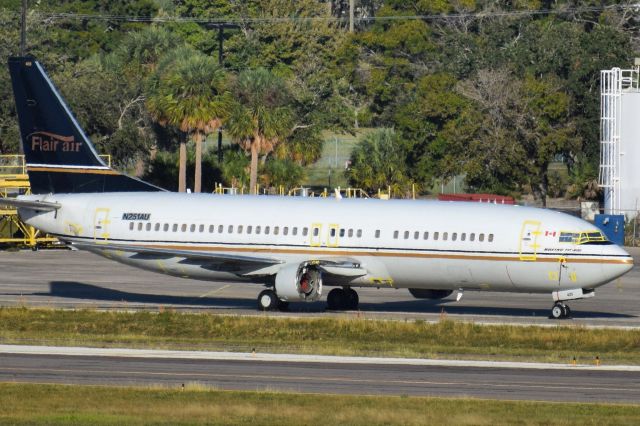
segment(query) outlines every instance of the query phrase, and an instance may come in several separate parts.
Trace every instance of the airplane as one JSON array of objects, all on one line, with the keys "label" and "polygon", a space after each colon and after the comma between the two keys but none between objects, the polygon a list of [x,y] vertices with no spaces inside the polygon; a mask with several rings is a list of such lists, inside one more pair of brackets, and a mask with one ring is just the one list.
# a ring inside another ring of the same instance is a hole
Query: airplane
[{"label": "airplane", "polygon": [[170,192],[110,168],[103,162],[42,66],[34,57],[12,57],[8,61],[32,194],[1,200],[1,204],[15,206],[22,221],[57,238],[73,248],[91,251],[115,261],[172,276],[215,281],[246,281],[265,286],[256,299],[259,310],[287,309],[290,302],[318,301],[330,286],[326,301],[329,310],[356,310],[360,300],[355,288],[406,288],[416,298],[441,300],[456,291],[458,300],[465,290],[551,294],[553,301],[550,318],[567,318],[572,315],[566,301],[593,297],[597,288],[627,273],[633,266],[633,258],[622,248],[610,242],[603,233],[587,221],[555,211],[521,206],[449,201],[353,199],[300,197],[199,194]]}]

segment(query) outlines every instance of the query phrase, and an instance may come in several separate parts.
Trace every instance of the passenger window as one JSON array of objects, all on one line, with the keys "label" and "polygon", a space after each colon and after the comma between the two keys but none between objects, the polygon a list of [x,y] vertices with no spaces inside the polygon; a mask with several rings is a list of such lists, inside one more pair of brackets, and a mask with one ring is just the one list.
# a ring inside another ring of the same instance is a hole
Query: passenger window
[{"label": "passenger window", "polygon": [[466,239],[466,233],[462,233],[461,236],[461,241],[465,241]]},{"label": "passenger window", "polygon": [[143,228],[143,224],[144,223],[140,222],[138,224],[138,231],[141,231]]},{"label": "passenger window", "polygon": [[233,233],[233,227],[234,229],[233,225],[229,225],[228,228],[228,233]]},{"label": "passenger window", "polygon": [[279,235],[279,228],[280,230],[279,226],[275,226],[274,229],[274,235]]},{"label": "passenger window", "polygon": [[[302,233],[303,236],[307,236],[308,234],[308,228],[306,227],[304,227]],[[294,228],[294,234],[295,236],[295,232],[296,228]]]},{"label": "passenger window", "polygon": [[169,230],[169,224],[167,223],[165,223],[163,227],[163,231],[166,232],[170,231]]},{"label": "passenger window", "polygon": [[349,238],[353,237],[353,229],[349,229],[348,232],[348,236]]},{"label": "passenger window", "polygon": [[482,232],[480,235],[479,233],[478,240],[481,242],[485,241],[484,240],[484,235]]},{"label": "passenger window", "polygon": [[266,226],[265,229],[265,233],[266,235],[270,234],[270,226]]},{"label": "passenger window", "polygon": [[261,226],[257,225],[259,226],[256,226],[256,234],[260,234],[261,232]]},{"label": "passenger window", "polygon": [[250,225],[248,225],[247,228],[247,234],[252,234],[253,227]]},{"label": "passenger window", "polygon": [[429,232],[424,232],[423,234],[423,238],[424,240],[428,240],[429,236]]},{"label": "passenger window", "polygon": [[238,228],[237,232],[241,234],[243,231],[243,225],[239,225]]},{"label": "passenger window", "polygon": [[379,238],[380,236],[380,230],[376,230],[375,233],[375,238]]},{"label": "passenger window", "polygon": [[452,241],[456,241],[457,239],[457,233],[453,232],[455,233],[452,233]]},{"label": "passenger window", "polygon": [[340,229],[339,237],[340,235],[340,237],[344,237],[345,235],[345,229]]},{"label": "passenger window", "polygon": [[313,230],[313,236],[318,236],[319,234],[319,229],[318,227],[314,227]]},{"label": "passenger window", "polygon": [[151,231],[152,224],[149,221],[146,225],[146,231]]},{"label": "passenger window", "polygon": [[474,240],[475,242],[475,233],[471,233],[469,239],[469,241],[473,242]]},{"label": "passenger window", "polygon": [[135,225],[133,221],[131,222],[130,223],[129,228],[130,230],[134,230],[134,227]]},{"label": "passenger window", "polygon": [[209,233],[214,233],[215,227],[214,225],[210,225],[209,228]]},{"label": "passenger window", "polygon": [[190,232],[195,232],[196,228],[196,225],[195,224],[191,224],[190,228]]},{"label": "passenger window", "polygon": [[408,239],[409,237],[409,231],[405,231],[404,234],[404,239]]},{"label": "passenger window", "polygon": [[182,224],[181,229],[182,232],[186,232],[187,228],[187,225],[186,224]]},{"label": "passenger window", "polygon": [[172,229],[173,232],[177,232],[178,230],[178,224],[175,224],[174,222]]},{"label": "passenger window", "polygon": [[330,231],[330,235],[331,237],[335,237],[336,233],[336,229],[335,228],[331,228]]},{"label": "passenger window", "polygon": [[288,227],[284,227],[283,229],[283,233],[285,236],[288,235],[288,229],[289,229]]},{"label": "passenger window", "polygon": [[417,231],[415,231],[414,234],[414,239],[417,240],[419,239],[419,234],[421,234]]},{"label": "passenger window", "polygon": [[[298,228],[297,227],[293,227],[292,230],[292,235],[296,236],[298,232]],[[306,234],[307,233],[303,234],[306,235]]]},{"label": "passenger window", "polygon": [[394,231],[393,237],[394,239],[398,239],[399,233],[399,231],[395,230],[397,231]]},{"label": "passenger window", "polygon": [[360,229],[358,229],[356,234],[358,238],[361,238],[362,236],[362,230]]},{"label": "passenger window", "polygon": [[433,236],[436,241],[439,239],[439,232],[434,232]]},{"label": "passenger window", "polygon": [[202,223],[199,227],[199,232],[201,233],[205,232],[204,231],[205,226]]},{"label": "passenger window", "polygon": [[160,230],[160,223],[156,223],[154,226],[154,231],[156,231],[156,232]]},{"label": "passenger window", "polygon": [[448,232],[444,232],[443,235],[443,241],[446,241],[448,238]]},{"label": "passenger window", "polygon": [[223,225],[219,225],[218,228],[218,233],[223,233],[224,231],[224,227]]},{"label": "passenger window", "polygon": [[488,238],[488,242],[493,242],[494,238],[494,234],[489,234]]}]

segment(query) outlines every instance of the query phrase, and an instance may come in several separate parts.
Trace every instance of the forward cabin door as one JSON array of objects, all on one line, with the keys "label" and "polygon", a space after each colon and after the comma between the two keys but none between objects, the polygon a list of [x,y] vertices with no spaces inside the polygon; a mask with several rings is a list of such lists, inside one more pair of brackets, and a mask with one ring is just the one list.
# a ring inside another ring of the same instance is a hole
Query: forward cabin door
[{"label": "forward cabin door", "polygon": [[94,214],[93,226],[94,230],[94,242],[107,242],[110,236],[109,231],[109,227],[110,223],[109,216],[110,209],[106,208],[96,208]]},{"label": "forward cabin door", "polygon": [[536,261],[539,247],[538,240],[540,233],[540,229],[541,223],[538,221],[533,221],[529,220],[524,222],[523,223],[519,238],[519,258],[523,261]]}]

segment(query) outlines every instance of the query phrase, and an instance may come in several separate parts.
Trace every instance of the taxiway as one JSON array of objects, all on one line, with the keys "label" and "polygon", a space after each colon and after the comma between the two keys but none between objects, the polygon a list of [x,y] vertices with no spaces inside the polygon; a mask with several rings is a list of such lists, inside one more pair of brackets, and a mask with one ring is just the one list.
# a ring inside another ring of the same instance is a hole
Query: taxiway
[{"label": "taxiway", "polygon": [[[141,270],[117,263],[87,252],[60,250],[0,252],[0,306],[42,306],[64,308],[126,309],[126,310],[171,308],[176,310],[203,311],[222,314],[263,315],[256,310],[256,298],[262,286],[246,283],[218,283],[176,278]],[[406,289],[358,289],[361,302],[359,312],[328,312],[324,301],[312,303],[292,303],[288,313],[273,312],[268,315],[309,316],[347,316],[360,315],[370,318],[435,321],[444,316],[455,319],[489,323],[558,324],[548,318],[552,302],[550,295],[466,291],[462,301],[456,302],[454,295],[440,301],[414,299]],[[593,326],[640,327],[640,249],[629,249],[636,261],[634,269],[620,279],[597,289],[595,298],[570,302],[574,317],[564,323]]]}]

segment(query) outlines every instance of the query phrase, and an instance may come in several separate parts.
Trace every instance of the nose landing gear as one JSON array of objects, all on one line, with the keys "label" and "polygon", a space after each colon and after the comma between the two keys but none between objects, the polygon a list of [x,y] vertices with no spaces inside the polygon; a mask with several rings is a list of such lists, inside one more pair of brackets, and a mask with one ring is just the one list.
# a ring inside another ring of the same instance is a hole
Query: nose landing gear
[{"label": "nose landing gear", "polygon": [[551,315],[550,318],[557,319],[564,319],[571,318],[571,311],[569,307],[570,306],[568,306],[562,302],[556,302],[553,307],[551,311]]}]

